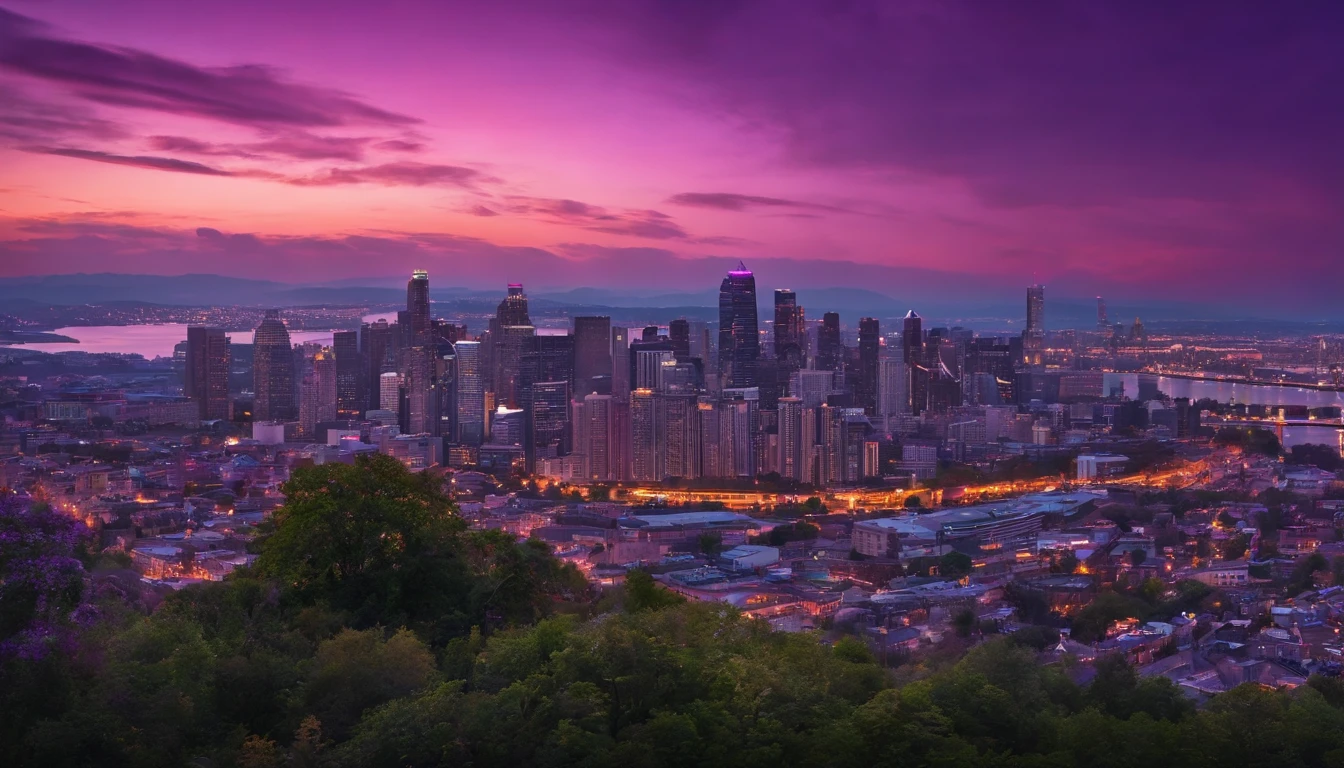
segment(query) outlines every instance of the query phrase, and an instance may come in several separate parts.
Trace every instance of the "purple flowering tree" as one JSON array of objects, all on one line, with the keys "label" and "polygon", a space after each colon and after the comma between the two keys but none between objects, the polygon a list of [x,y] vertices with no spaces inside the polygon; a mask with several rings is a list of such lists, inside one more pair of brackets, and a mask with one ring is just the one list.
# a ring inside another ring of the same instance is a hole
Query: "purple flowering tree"
[{"label": "purple flowering tree", "polygon": [[72,641],[74,625],[87,620],[93,609],[81,603],[85,590],[85,571],[76,554],[81,541],[89,532],[84,524],[32,503],[28,497],[0,490],[0,658],[38,659]]}]

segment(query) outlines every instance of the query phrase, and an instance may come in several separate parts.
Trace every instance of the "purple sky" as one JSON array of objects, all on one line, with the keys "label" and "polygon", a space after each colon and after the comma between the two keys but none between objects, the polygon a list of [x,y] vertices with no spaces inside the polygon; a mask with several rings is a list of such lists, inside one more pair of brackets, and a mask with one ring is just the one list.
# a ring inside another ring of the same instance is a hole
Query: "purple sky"
[{"label": "purple sky", "polygon": [[105,271],[169,274],[200,272],[304,281],[401,274],[423,266],[438,285],[627,286],[708,290],[740,258],[773,284],[862,287],[912,301],[929,290],[1012,297],[1035,280],[1062,294],[1257,304],[1265,311],[1335,313],[1344,253],[1344,4],[1336,2],[1243,3],[1047,2],[634,2],[181,2],[177,0],[0,0],[0,276]]}]

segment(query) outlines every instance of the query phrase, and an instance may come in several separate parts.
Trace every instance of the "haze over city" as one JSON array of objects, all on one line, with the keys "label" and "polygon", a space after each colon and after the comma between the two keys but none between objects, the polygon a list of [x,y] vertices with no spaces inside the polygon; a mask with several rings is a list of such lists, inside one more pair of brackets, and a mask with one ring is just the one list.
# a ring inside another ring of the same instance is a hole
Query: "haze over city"
[{"label": "haze over city", "polygon": [[1221,3],[1190,3],[1175,9],[1124,4],[1040,3],[1025,7],[932,2],[863,4],[659,3],[319,3],[16,2],[0,11],[0,276],[107,272],[169,275],[188,271],[304,283],[383,278],[426,267],[446,277],[439,284],[483,289],[524,278],[535,288],[701,289],[741,257],[773,286],[862,287],[905,301],[932,293],[1000,302],[1041,281],[1059,298],[1102,294],[1128,302],[1178,302],[1215,312],[1229,302],[1252,306],[1258,316],[1325,317],[1338,314],[1330,273],[1344,245],[1344,112],[1338,87],[1344,10],[1331,2],[1220,11]]}]

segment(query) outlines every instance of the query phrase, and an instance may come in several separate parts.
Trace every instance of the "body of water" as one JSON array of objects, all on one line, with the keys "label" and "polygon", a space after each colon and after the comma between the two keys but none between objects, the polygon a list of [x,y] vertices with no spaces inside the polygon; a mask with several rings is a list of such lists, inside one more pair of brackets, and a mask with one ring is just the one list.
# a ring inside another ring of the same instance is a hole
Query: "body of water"
[{"label": "body of water", "polygon": [[[1344,392],[1323,390],[1286,385],[1253,384],[1199,380],[1157,376],[1158,389],[1173,398],[1184,397],[1193,401],[1206,398],[1225,403],[1274,406],[1279,405],[1298,405],[1312,407],[1336,406],[1344,408]],[[1126,396],[1137,398],[1139,374],[1104,374],[1104,391],[1109,393],[1114,386],[1123,384]]]},{"label": "body of water", "polygon": [[[40,343],[11,346],[51,353],[78,351],[101,353],[139,354],[148,359],[173,356],[175,345],[186,340],[188,324],[167,324],[108,326],[87,326],[59,328],[53,332],[76,339],[79,343]],[[312,342],[327,344],[332,343],[333,331],[291,331],[290,337],[293,344]],[[252,344],[253,331],[234,331],[227,334],[233,343]],[[375,322],[380,319],[396,320],[396,312],[365,315],[363,322]]]}]

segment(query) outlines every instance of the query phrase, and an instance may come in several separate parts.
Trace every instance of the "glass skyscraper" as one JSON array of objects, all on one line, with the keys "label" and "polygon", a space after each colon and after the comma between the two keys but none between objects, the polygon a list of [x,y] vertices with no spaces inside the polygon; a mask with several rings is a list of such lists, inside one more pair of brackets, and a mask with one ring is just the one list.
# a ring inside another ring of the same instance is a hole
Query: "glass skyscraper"
[{"label": "glass skyscraper", "polygon": [[737,269],[730,271],[721,284],[719,303],[720,315],[719,340],[719,371],[725,387],[739,388],[756,386],[758,360],[760,350],[755,279],[753,274],[740,261]]}]

